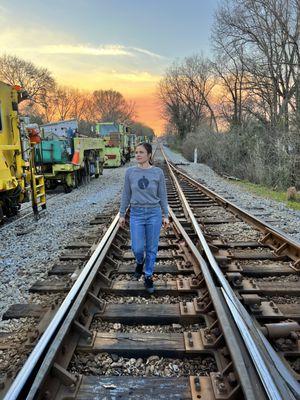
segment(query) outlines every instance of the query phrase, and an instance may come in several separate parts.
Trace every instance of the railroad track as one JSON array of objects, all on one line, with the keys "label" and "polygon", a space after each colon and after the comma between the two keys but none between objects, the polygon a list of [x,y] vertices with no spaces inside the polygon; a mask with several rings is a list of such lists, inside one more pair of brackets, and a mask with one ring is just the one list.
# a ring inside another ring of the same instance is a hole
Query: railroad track
[{"label": "railroad track", "polygon": [[[155,296],[146,295],[142,282],[133,280],[134,259],[130,249],[129,228],[118,228],[118,214],[97,247],[10,388],[3,387],[7,399],[81,399],[85,398],[152,399],[292,399],[298,396],[297,370],[299,362],[299,292],[299,245],[262,222],[254,219],[215,194],[202,187],[169,164],[165,168],[172,222],[169,229],[161,234],[156,269]],[[284,290],[282,281],[288,284],[288,291]],[[288,307],[284,307],[284,299],[288,299]],[[156,154],[158,164],[162,157]]]}]

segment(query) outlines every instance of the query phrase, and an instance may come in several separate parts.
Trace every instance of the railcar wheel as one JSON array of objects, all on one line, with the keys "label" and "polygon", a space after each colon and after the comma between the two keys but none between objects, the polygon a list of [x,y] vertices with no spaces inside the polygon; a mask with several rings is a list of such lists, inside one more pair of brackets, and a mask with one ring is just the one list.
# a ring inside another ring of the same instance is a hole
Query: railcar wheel
[{"label": "railcar wheel", "polygon": [[74,174],[74,188],[78,188],[79,186],[80,180],[79,175],[79,171],[76,170]]},{"label": "railcar wheel", "polygon": [[52,180],[46,179],[45,183],[46,189],[51,190],[52,190],[56,189],[57,185],[57,182],[54,180]]},{"label": "railcar wheel", "polygon": [[65,184],[64,187],[64,191],[65,193],[69,193],[72,192],[72,187]]}]

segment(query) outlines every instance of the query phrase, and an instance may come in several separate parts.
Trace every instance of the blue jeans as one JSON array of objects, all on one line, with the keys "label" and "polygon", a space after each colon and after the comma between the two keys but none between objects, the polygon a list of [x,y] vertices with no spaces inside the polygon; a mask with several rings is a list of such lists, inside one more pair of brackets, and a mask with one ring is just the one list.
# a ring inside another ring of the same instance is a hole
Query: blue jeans
[{"label": "blue jeans", "polygon": [[156,259],[158,248],[161,227],[162,225],[162,213],[161,208],[131,207],[130,214],[130,222],[131,244],[134,255],[138,264],[142,264],[145,259],[145,276],[150,278],[153,274],[154,266]]}]

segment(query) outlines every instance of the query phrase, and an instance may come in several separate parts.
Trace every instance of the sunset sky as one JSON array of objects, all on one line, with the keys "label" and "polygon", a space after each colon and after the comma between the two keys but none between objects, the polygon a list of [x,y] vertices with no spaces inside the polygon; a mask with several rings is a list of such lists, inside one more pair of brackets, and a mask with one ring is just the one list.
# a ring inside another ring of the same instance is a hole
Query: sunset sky
[{"label": "sunset sky", "polygon": [[157,84],[166,69],[173,61],[197,53],[209,54],[209,41],[210,29],[218,0],[131,0],[53,0],[49,1],[33,0],[0,0],[0,53],[12,54],[31,61],[40,66],[47,67],[60,84],[88,90],[103,89],[112,89],[120,91],[126,99],[135,100],[139,121],[146,123],[154,129],[156,133],[161,133],[164,123],[160,116],[159,105],[155,95]]}]

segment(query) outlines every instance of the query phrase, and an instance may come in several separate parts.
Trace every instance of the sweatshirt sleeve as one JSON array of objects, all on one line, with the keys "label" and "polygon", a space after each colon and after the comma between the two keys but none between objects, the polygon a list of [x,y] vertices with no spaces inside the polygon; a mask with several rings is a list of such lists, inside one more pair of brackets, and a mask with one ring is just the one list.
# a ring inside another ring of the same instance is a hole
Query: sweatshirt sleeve
[{"label": "sweatshirt sleeve", "polygon": [[130,203],[131,197],[131,190],[129,176],[129,172],[127,169],[125,176],[125,180],[122,194],[121,201],[120,210],[119,210],[121,218],[122,217],[124,217],[127,209]]},{"label": "sweatshirt sleeve", "polygon": [[163,215],[164,217],[168,217],[168,208],[167,191],[166,187],[165,178],[163,171],[161,170],[160,178],[159,183],[158,192]]}]

